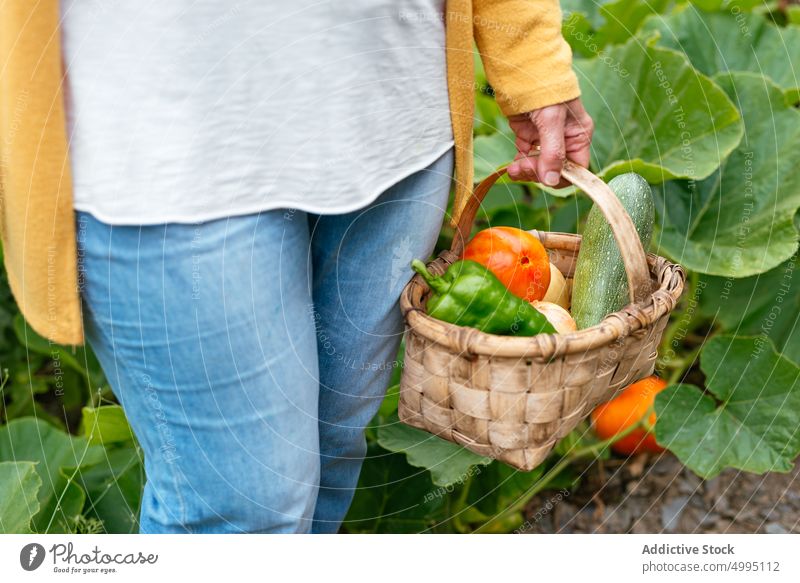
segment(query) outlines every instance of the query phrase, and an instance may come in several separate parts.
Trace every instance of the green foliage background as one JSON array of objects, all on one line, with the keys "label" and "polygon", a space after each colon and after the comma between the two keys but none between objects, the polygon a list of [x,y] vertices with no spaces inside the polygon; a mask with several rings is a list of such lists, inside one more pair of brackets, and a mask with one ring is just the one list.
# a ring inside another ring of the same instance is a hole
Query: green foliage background
[{"label": "green foliage background", "polygon": [[[728,466],[751,472],[790,471],[800,451],[800,276],[796,273],[800,196],[800,75],[792,66],[800,61],[800,6],[747,0],[613,0],[563,0],[564,34],[573,49],[585,104],[596,123],[591,170],[607,179],[630,170],[640,173],[654,186],[658,218],[652,250],[684,265],[689,273],[687,292],[672,318],[660,348],[657,372],[672,384],[656,399],[656,439],[701,477],[712,477]],[[0,281],[0,492],[0,532],[135,532],[144,478],[143,455],[91,351],[53,346],[28,328],[15,306],[3,275]],[[609,443],[597,441],[586,423],[562,441],[543,467],[523,473],[397,422],[399,367],[382,408],[367,430],[369,450],[353,505],[343,528],[349,532],[506,532],[525,528],[525,506],[536,492],[575,488],[585,461],[607,456]],[[490,190],[475,228],[504,224],[526,229],[579,232],[591,203],[574,189],[542,190],[537,185],[502,182]],[[476,56],[475,179],[480,179],[515,156],[514,139],[496,104]],[[445,225],[438,246],[448,246],[452,234]]]}]

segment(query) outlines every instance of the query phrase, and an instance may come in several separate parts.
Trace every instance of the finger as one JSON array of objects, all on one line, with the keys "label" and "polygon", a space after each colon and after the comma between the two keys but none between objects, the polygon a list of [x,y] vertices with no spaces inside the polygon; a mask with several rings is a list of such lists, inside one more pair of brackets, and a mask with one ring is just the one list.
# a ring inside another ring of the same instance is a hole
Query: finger
[{"label": "finger", "polygon": [[568,158],[578,164],[584,167],[588,167],[590,162],[590,148],[594,130],[594,125],[593,121],[583,107],[579,100],[576,100],[567,104],[569,108],[569,113],[565,127],[565,150]]},{"label": "finger", "polygon": [[511,179],[517,181],[537,181],[536,166],[536,159],[528,156],[520,152],[513,163],[508,168],[508,174]]},{"label": "finger", "polygon": [[583,167],[588,168],[590,160],[590,141],[584,133],[576,136],[565,136],[565,149],[567,157],[577,164]]},{"label": "finger", "polygon": [[[538,131],[529,118],[523,124],[522,122],[512,123],[509,124],[515,135],[516,139],[524,143],[531,144],[538,140]],[[527,154],[527,150],[520,149],[522,152]]]},{"label": "finger", "polygon": [[524,156],[527,156],[538,142],[538,134],[534,139],[530,139],[518,136],[515,141],[515,146],[518,152]]},{"label": "finger", "polygon": [[532,115],[532,119],[539,132],[541,149],[541,153],[538,159],[537,173],[541,182],[548,186],[556,187],[561,181],[561,172],[566,155],[564,132],[567,110],[564,106],[554,106],[535,111]]},{"label": "finger", "polygon": [[[518,162],[525,159],[537,147],[538,141],[538,132],[534,129],[528,129],[523,133],[517,133],[515,144],[517,153],[514,159],[515,163],[510,164],[508,168],[508,175],[512,180],[523,181],[534,181],[537,179],[535,174],[536,162]],[[529,119],[526,125],[530,128],[535,128]]]}]

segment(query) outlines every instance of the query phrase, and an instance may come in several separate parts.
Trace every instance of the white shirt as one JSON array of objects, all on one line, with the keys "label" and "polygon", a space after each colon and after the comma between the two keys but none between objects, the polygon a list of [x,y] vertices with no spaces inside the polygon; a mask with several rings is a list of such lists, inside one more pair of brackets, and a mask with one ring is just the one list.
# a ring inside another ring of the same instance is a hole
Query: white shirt
[{"label": "white shirt", "polygon": [[317,213],[342,213],[365,206],[395,182],[429,165],[453,145],[446,80],[443,0],[366,0],[328,1],[119,0],[109,4],[92,0],[62,0],[62,39],[67,73],[66,100],[75,207],[111,224],[153,224],[167,222],[194,222],[285,207]]}]

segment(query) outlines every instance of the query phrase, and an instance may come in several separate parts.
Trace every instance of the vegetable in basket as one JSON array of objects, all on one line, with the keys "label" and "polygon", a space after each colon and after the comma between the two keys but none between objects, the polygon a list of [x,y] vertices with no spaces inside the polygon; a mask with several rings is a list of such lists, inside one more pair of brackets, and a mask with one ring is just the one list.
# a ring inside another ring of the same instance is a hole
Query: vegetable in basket
[{"label": "vegetable in basket", "polygon": [[[617,311],[630,303],[626,270],[612,230],[601,211],[595,205],[589,213],[584,230],[575,270],[571,303],[571,312],[580,330],[596,325],[609,314]],[[651,188],[645,179],[636,173],[626,173],[611,180],[608,185],[615,193],[633,222],[643,246],[646,251],[652,235],[654,220],[654,204]]]},{"label": "vegetable in basket", "polygon": [[568,282],[560,271],[554,264],[550,263],[550,282],[545,295],[542,301],[549,302],[557,304],[566,310],[570,309],[570,291]]},{"label": "vegetable in basket", "polygon": [[412,263],[412,268],[423,277],[433,291],[427,301],[427,313],[434,318],[460,326],[472,327],[490,334],[521,336],[532,336],[542,333],[556,333],[555,329],[545,316],[538,311],[528,302],[511,293],[492,272],[479,263],[469,260],[461,260],[452,264],[444,275],[438,276],[430,273],[422,261],[415,259]]},{"label": "vegetable in basket", "polygon": [[506,288],[519,297],[531,301],[543,299],[550,283],[551,275],[548,254],[541,242],[531,233],[512,227],[492,227],[479,232],[469,241],[464,250],[462,259],[475,261],[488,268],[502,283]]},{"label": "vegetable in basket", "polygon": [[574,320],[568,311],[561,306],[555,303],[544,301],[534,301],[531,302],[535,309],[542,313],[554,327],[559,334],[567,334],[577,330],[577,326]]}]

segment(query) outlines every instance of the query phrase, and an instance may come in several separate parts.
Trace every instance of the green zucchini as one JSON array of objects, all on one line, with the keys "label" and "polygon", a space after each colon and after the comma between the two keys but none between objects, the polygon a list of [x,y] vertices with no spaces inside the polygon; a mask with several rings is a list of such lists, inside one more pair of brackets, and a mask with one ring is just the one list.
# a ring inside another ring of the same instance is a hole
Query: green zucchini
[{"label": "green zucchini", "polygon": [[[585,329],[598,323],[609,314],[618,310],[630,303],[626,271],[612,230],[600,210],[595,205],[588,214],[573,280],[572,315],[579,329]],[[634,173],[627,173],[613,178],[608,185],[613,190],[633,221],[646,252],[652,236],[654,220],[654,203],[651,188],[644,178]]]}]

